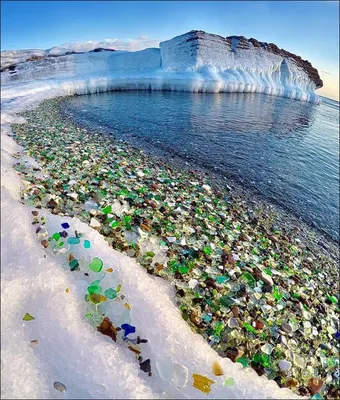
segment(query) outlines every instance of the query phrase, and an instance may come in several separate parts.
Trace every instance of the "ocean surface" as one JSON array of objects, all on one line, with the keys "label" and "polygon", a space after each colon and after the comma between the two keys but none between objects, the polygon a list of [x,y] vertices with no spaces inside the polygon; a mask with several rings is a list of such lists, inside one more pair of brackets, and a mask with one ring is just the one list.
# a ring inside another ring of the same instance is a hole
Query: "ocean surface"
[{"label": "ocean surface", "polygon": [[70,97],[63,105],[62,112],[76,123],[98,132],[112,133],[116,138],[125,140],[149,152],[166,157],[175,155],[193,164],[235,180],[270,201],[281,206],[325,234],[339,241],[339,103],[326,98],[318,105],[277,97],[258,94],[229,93],[213,94],[174,92],[113,92],[109,93]]}]

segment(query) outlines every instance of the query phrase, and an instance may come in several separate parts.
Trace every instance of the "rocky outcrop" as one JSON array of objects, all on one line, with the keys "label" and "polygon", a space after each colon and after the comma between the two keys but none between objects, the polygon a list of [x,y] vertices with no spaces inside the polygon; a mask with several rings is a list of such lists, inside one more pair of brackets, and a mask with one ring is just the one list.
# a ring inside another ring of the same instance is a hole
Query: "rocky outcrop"
[{"label": "rocky outcrop", "polygon": [[79,43],[74,49],[67,45],[63,47],[55,47],[45,51],[30,50],[1,52],[1,67],[7,69],[1,73],[2,86],[21,82],[30,82],[36,84],[40,79],[52,87],[60,88],[70,94],[81,94],[112,90],[164,90],[217,93],[260,93],[318,104],[320,100],[315,90],[323,86],[317,70],[309,62],[294,54],[279,48],[273,43],[260,42],[254,38],[248,39],[242,36],[225,37],[196,30],[184,34],[167,41],[160,43],[160,48],[151,48],[135,52],[117,51],[111,50],[104,45],[87,47],[91,51],[82,52],[86,47]]},{"label": "rocky outcrop", "polygon": [[284,49],[281,49],[273,43],[261,42],[253,38],[248,39],[243,36],[233,36],[223,37],[219,35],[209,34],[204,31],[193,30],[189,32],[190,36],[187,40],[187,42],[198,40],[207,40],[207,34],[211,37],[208,39],[225,44],[227,49],[234,52],[241,50],[261,49],[294,62],[299,67],[305,71],[308,76],[315,84],[317,89],[322,87],[323,83],[316,68],[315,69],[308,60],[304,60],[299,56]]},{"label": "rocky outcrop", "polygon": [[315,69],[308,60],[304,60],[299,56],[284,49],[280,49],[278,46],[273,43],[261,42],[253,38],[247,39],[243,36],[230,36],[225,39],[231,44],[232,40],[237,41],[236,45],[237,49],[249,49],[251,45],[256,48],[261,48],[271,53],[279,55],[284,58],[294,60],[295,63],[305,71],[312,81],[314,81],[316,85],[316,88],[320,88],[323,86],[323,82],[320,77],[316,68]]}]

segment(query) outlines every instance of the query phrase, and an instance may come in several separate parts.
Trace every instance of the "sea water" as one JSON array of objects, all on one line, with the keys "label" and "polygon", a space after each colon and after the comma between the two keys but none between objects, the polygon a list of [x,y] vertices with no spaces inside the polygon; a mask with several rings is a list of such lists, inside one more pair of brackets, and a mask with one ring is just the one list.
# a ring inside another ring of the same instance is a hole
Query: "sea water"
[{"label": "sea water", "polygon": [[76,122],[98,132],[112,133],[119,139],[123,139],[147,151],[165,157],[176,155],[191,164],[236,180],[267,199],[287,209],[310,225],[335,239],[339,240],[339,103],[323,97],[320,106],[284,98],[245,93],[227,93],[213,94],[174,92],[140,92],[116,92],[72,97],[65,102],[62,111]]}]

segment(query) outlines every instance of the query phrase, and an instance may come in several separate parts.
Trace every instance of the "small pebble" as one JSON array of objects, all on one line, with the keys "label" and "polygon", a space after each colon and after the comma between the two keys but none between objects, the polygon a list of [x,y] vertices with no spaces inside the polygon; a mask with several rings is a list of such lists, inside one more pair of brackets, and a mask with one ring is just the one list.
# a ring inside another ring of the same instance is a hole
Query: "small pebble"
[{"label": "small pebble", "polygon": [[287,372],[291,369],[292,363],[287,360],[280,360],[278,364],[281,371],[286,372]]},{"label": "small pebble", "polygon": [[66,391],[66,386],[60,382],[54,382],[54,384],[53,384],[55,389],[63,393],[67,392]]},{"label": "small pebble", "polygon": [[224,371],[218,362],[219,361],[214,361],[212,365],[212,371],[215,376],[222,376],[224,373]]}]

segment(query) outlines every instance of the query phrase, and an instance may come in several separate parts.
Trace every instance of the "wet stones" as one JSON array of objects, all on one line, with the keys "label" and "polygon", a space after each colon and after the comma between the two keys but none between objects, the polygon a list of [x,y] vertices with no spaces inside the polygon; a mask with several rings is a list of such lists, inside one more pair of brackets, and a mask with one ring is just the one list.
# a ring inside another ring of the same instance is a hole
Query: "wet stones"
[{"label": "wet stones", "polygon": [[292,333],[292,328],[288,323],[284,322],[283,322],[280,327],[284,332],[290,334],[288,333]]}]

